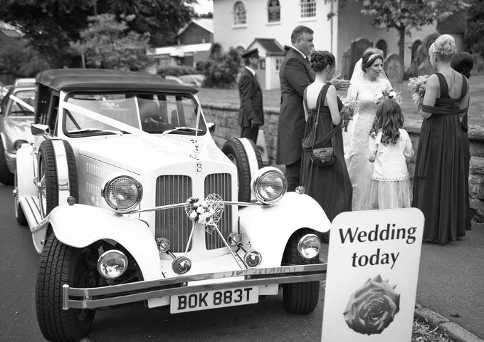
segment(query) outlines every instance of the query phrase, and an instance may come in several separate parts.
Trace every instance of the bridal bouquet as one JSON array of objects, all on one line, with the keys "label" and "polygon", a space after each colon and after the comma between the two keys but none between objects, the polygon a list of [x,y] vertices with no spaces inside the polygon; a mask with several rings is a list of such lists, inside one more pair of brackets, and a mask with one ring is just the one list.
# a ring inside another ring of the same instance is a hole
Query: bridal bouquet
[{"label": "bridal bouquet", "polygon": [[341,115],[344,129],[347,131],[347,127],[350,120],[352,120],[354,115],[357,110],[357,106],[358,104],[356,100],[348,98],[344,98],[342,99],[343,105],[343,107],[341,111]]},{"label": "bridal bouquet", "polygon": [[426,82],[429,77],[429,75],[421,75],[423,76],[414,77],[409,79],[408,86],[409,89],[412,94],[412,98],[415,104],[417,105],[418,109],[420,109],[423,103],[423,99],[425,94],[425,86]]},{"label": "bridal bouquet", "polygon": [[384,90],[377,92],[376,97],[376,101],[374,101],[378,104],[384,100],[387,99],[392,99],[396,101],[396,102],[400,104],[401,102],[401,97],[399,92],[393,89],[389,89],[391,90]]}]

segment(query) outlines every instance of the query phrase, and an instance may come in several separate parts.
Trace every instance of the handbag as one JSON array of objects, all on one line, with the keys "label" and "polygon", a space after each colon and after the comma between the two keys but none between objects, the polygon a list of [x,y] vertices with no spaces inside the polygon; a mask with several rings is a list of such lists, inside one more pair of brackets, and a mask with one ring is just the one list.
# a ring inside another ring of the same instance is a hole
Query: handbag
[{"label": "handbag", "polygon": [[[318,104],[316,121],[314,126],[313,133],[313,138],[312,147],[310,147],[310,156],[312,164],[313,164],[319,167],[326,167],[334,165],[336,158],[334,151],[334,136],[339,126],[334,127],[322,140],[322,142],[318,145],[323,145],[329,138],[332,146],[322,147],[316,147],[315,145],[317,130],[319,123],[320,110],[321,104],[324,100],[320,98]],[[326,94],[326,90],[324,93]]]}]

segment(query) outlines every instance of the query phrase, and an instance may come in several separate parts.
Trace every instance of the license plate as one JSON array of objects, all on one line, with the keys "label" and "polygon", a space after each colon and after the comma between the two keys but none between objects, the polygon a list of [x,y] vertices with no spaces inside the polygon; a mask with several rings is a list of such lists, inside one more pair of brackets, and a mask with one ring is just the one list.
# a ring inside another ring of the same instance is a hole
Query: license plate
[{"label": "license plate", "polygon": [[187,293],[187,294],[171,296],[170,301],[170,313],[177,313],[202,310],[250,304],[258,303],[258,287],[242,287],[240,288],[236,288]]}]

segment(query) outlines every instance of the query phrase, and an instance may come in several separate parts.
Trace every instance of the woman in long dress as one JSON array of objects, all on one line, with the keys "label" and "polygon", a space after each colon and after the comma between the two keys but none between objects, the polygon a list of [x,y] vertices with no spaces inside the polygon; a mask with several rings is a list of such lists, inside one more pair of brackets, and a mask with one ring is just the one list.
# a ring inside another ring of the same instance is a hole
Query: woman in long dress
[{"label": "woman in long dress", "polygon": [[[319,202],[329,220],[333,220],[336,215],[343,211],[351,211],[351,204],[352,188],[345,162],[343,148],[340,111],[343,105],[337,96],[335,87],[329,83],[335,68],[335,57],[328,51],[316,51],[311,56],[311,66],[315,72],[315,81],[306,88],[303,100],[306,116],[306,126],[303,141],[303,151],[301,177],[307,193]],[[335,158],[334,164],[322,167],[315,165],[311,158],[311,152],[313,148],[326,147],[333,146]]]},{"label": "woman in long dress", "polygon": [[466,157],[465,145],[461,142],[465,140],[465,132],[462,128],[459,119],[460,115],[467,112],[469,97],[468,85],[465,77],[451,68],[451,60],[456,50],[454,38],[449,35],[441,35],[431,46],[429,50],[430,63],[438,70],[427,81],[425,94],[422,107],[424,119],[422,125],[418,150],[417,154],[413,189],[414,195],[413,205],[423,211],[425,218],[423,241],[445,244],[450,241],[457,240],[465,235],[468,220],[466,207],[468,192],[466,175]]},{"label": "woman in long dress", "polygon": [[353,210],[359,210],[368,209],[369,205],[366,200],[368,192],[370,188],[371,178],[373,171],[373,166],[368,159],[369,153],[368,146],[370,130],[375,117],[377,105],[376,100],[381,96],[383,91],[387,91],[392,88],[388,79],[383,74],[383,56],[378,52],[374,50],[369,50],[363,54],[360,71],[356,65],[354,72],[361,77],[352,77],[352,82],[348,90],[347,98],[357,102],[357,109],[352,121],[349,125],[344,137],[345,141],[345,154],[347,161],[349,174],[353,188],[352,207]]}]

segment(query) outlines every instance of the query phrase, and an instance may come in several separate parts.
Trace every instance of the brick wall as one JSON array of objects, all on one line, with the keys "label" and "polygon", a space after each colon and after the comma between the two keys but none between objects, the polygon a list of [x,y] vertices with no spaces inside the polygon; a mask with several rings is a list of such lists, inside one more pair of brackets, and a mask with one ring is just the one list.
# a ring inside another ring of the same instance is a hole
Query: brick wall
[{"label": "brick wall", "polygon": [[[469,193],[474,219],[480,222],[484,222],[484,130],[479,127],[471,127],[469,133],[471,156],[471,160],[469,182]],[[240,137],[240,127],[238,123],[238,113],[239,107],[232,105],[218,105],[206,104],[202,106],[207,122],[214,122],[216,126],[214,137],[220,147],[226,139],[233,136]],[[276,151],[277,147],[277,127],[279,116],[279,108],[265,108],[265,123],[263,127],[269,164],[275,164]],[[411,137],[415,151],[417,149],[420,130],[420,123],[409,120],[406,124],[406,128]],[[409,164],[409,172],[413,175],[414,167],[414,159]]]}]

